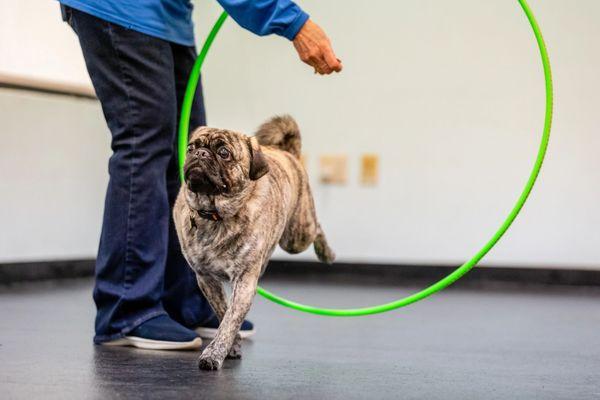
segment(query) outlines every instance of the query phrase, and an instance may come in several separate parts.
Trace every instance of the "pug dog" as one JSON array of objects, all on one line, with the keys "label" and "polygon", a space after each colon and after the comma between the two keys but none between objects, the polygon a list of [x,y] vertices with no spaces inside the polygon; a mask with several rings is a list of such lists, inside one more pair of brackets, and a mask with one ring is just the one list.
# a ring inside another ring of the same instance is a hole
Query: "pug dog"
[{"label": "pug dog", "polygon": [[[174,221],[183,253],[197,277],[198,284],[219,320],[220,324],[215,337],[199,357],[199,368],[206,370],[220,369],[226,358],[241,358],[239,329],[249,310],[257,288],[257,284],[277,244],[285,251],[292,254],[302,252],[312,244],[319,260],[325,263],[332,263],[335,257],[318,222],[306,172],[300,160],[301,140],[299,128],[294,119],[288,115],[275,117],[261,125],[253,138],[230,130],[202,127],[194,131],[189,141],[184,169],[184,180],[174,207]],[[232,292],[228,305],[223,285],[231,282]]]}]

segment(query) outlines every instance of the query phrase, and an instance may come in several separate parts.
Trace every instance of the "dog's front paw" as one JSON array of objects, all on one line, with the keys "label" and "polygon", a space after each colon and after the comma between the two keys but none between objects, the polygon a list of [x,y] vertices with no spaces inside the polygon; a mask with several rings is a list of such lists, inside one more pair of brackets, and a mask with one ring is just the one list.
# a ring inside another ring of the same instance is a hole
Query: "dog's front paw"
[{"label": "dog's front paw", "polygon": [[223,359],[224,358],[213,352],[208,352],[204,351],[200,357],[198,363],[199,369],[204,370],[217,370],[221,368],[223,363]]},{"label": "dog's front paw", "polygon": [[241,359],[242,357],[241,345],[241,341],[240,339],[236,339],[229,352],[227,356],[228,359]]}]

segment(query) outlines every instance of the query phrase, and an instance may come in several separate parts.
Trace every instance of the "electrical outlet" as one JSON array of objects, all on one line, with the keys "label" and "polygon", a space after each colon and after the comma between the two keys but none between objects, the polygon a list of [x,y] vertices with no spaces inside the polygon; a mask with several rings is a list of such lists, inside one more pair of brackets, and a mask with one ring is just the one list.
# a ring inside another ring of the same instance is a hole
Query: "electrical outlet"
[{"label": "electrical outlet", "polygon": [[347,157],[344,155],[324,155],[320,157],[320,182],[324,184],[334,184],[345,185],[347,181]]}]

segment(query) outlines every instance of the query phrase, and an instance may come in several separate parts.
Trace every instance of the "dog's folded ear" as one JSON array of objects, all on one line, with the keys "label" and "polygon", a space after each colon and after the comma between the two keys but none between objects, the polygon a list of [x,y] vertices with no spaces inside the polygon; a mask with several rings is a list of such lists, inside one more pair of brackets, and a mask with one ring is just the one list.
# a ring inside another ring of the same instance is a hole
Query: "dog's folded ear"
[{"label": "dog's folded ear", "polygon": [[269,167],[267,161],[260,148],[260,146],[255,137],[250,137],[247,142],[250,153],[250,159],[249,178],[252,180],[257,180],[263,176],[269,171]]}]

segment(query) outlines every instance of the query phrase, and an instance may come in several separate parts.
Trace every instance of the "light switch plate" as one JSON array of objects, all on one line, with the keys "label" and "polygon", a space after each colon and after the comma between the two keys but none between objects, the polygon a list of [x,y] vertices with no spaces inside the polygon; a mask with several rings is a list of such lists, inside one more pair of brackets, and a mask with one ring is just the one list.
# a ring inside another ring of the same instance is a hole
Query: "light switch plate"
[{"label": "light switch plate", "polygon": [[324,184],[335,184],[344,185],[347,181],[347,157],[344,155],[322,155],[319,160],[320,170],[320,182]]},{"label": "light switch plate", "polygon": [[361,158],[361,166],[360,181],[362,185],[372,186],[377,185],[379,176],[379,159],[378,155],[374,154],[363,154]]}]

